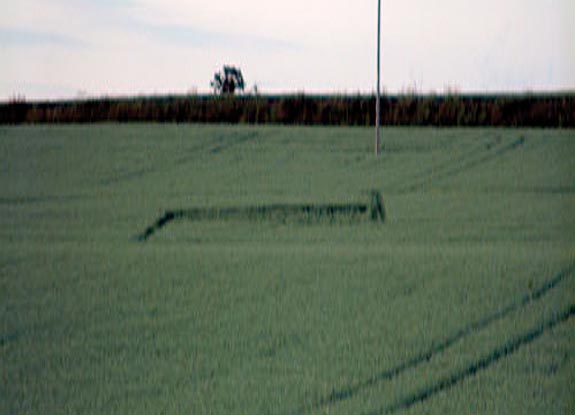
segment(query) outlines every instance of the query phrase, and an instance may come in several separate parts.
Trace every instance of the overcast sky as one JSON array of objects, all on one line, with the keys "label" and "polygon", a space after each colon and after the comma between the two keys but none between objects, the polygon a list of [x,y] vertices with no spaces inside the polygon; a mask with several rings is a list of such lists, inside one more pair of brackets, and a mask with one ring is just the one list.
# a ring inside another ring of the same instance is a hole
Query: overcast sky
[{"label": "overcast sky", "polygon": [[[248,90],[256,84],[262,93],[293,92],[320,93],[367,93],[375,90],[377,0],[21,0],[0,0],[0,101],[18,94],[34,99],[87,96],[208,92],[214,72],[227,62],[242,68]],[[514,91],[575,90],[575,0],[382,0],[382,85],[389,93],[410,90],[443,92],[447,87],[461,91]]]}]

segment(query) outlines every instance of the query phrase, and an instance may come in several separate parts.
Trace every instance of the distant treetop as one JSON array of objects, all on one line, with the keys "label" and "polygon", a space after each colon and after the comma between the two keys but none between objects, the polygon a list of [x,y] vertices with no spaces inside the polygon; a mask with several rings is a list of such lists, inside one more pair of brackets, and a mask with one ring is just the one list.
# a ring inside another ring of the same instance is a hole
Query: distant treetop
[{"label": "distant treetop", "polygon": [[234,95],[236,89],[242,91],[244,90],[245,85],[242,73],[240,69],[232,66],[224,65],[223,70],[215,73],[213,79],[210,84],[216,94]]}]

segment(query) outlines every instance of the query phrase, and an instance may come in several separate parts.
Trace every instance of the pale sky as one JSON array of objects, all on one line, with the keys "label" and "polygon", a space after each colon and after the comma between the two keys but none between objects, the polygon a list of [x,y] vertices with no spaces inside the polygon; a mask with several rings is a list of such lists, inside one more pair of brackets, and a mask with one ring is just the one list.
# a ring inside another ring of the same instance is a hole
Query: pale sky
[{"label": "pale sky", "polygon": [[[22,93],[28,99],[51,99],[90,96],[209,92],[212,75],[226,63],[241,67],[249,91],[256,83],[261,93],[369,93],[375,90],[376,58],[377,0],[33,0],[0,0],[0,101]],[[382,0],[382,87],[389,93],[411,90],[442,93],[448,88],[466,92],[575,90],[575,0]]]}]

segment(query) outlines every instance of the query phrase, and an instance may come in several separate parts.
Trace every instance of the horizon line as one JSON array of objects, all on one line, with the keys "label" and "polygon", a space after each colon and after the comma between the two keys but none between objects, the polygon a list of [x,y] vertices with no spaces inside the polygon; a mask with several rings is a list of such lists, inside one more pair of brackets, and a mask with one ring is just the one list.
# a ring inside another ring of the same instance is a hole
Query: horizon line
[{"label": "horizon line", "polygon": [[[114,101],[144,99],[166,99],[181,98],[185,99],[194,98],[214,98],[218,97],[237,98],[252,98],[256,97],[269,98],[297,97],[301,96],[313,98],[321,98],[344,97],[348,98],[359,97],[375,97],[377,92],[355,91],[357,92],[323,91],[287,90],[275,92],[259,92],[247,91],[227,96],[210,92],[199,92],[195,91],[181,92],[162,92],[127,94],[112,94],[104,93],[100,95],[90,95],[70,97],[46,98],[33,98],[29,99],[23,94],[14,94],[6,98],[0,98],[0,104],[33,104],[79,102],[101,101],[110,100]],[[380,96],[385,97],[446,97],[450,96],[471,97],[540,96],[570,96],[575,95],[575,88],[560,89],[488,90],[461,90],[457,89],[438,91],[430,91],[404,90],[391,92],[383,91]]]}]

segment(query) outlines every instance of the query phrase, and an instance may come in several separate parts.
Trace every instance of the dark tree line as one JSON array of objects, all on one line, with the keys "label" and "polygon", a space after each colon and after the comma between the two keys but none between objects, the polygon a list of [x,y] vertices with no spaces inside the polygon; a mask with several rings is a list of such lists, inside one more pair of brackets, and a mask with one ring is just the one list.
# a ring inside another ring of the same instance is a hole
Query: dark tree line
[{"label": "dark tree line", "polygon": [[[34,123],[138,122],[250,123],[369,126],[375,123],[375,97],[363,95],[349,96],[312,96],[306,95],[268,96],[235,96],[223,94],[219,96],[180,96],[145,98],[103,99],[57,102],[16,102],[0,104],[0,124]],[[392,126],[498,126],[521,127],[575,127],[575,94],[547,95],[526,94],[485,96],[474,95],[426,96],[409,95],[385,96],[382,100],[382,124]]]}]

